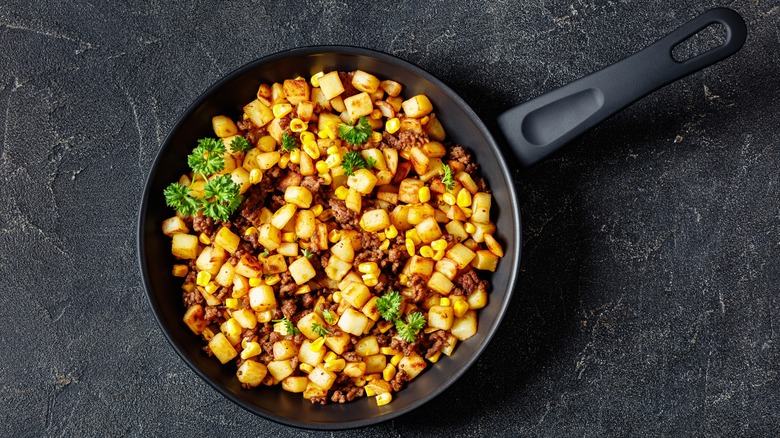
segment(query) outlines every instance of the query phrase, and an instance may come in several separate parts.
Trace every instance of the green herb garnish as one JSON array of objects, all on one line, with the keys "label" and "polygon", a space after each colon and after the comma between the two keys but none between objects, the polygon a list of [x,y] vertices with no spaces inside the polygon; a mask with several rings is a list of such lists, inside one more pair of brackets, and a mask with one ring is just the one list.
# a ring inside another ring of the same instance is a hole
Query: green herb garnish
[{"label": "green herb garnish", "polygon": [[398,291],[389,291],[376,301],[376,307],[383,319],[392,322],[398,318],[400,311],[401,297]]},{"label": "green herb garnish", "polygon": [[182,214],[189,216],[193,215],[198,211],[199,207],[198,200],[190,196],[191,191],[187,186],[177,183],[172,183],[164,190],[164,194],[167,206],[173,208]]},{"label": "green herb garnish", "polygon": [[287,335],[293,335],[300,334],[300,332],[292,323],[288,318],[284,317],[282,318],[277,320],[273,320],[270,322],[277,323],[282,323]]},{"label": "green herb garnish", "polygon": [[264,251],[259,255],[262,257],[267,257],[269,255],[269,251],[268,249],[264,249]]},{"label": "green herb garnish", "polygon": [[324,336],[331,333],[325,328],[325,327],[318,323],[314,323],[311,327],[312,331],[320,336]]},{"label": "green herb garnish", "polygon": [[226,222],[230,215],[238,206],[241,202],[242,198],[239,194],[240,187],[232,180],[230,175],[219,175],[206,182],[204,186],[204,193],[205,197],[202,201],[203,214],[212,218]]},{"label": "green herb garnish", "polygon": [[447,190],[450,191],[454,189],[454,180],[452,171],[449,165],[444,165],[443,167],[444,171],[443,178],[442,176],[442,181],[444,184]]},{"label": "green herb garnish", "polygon": [[241,152],[246,152],[252,149],[252,145],[242,136],[236,136],[230,144],[230,148],[232,153]]},{"label": "green herb garnish", "polygon": [[424,328],[424,327],[427,322],[424,316],[421,312],[415,312],[407,316],[406,322],[400,319],[396,320],[395,324],[399,335],[402,339],[408,343],[414,342],[419,331]]},{"label": "green herb garnish", "polygon": [[366,142],[373,132],[367,118],[364,116],[360,116],[356,124],[352,125],[341,122],[338,128],[338,134],[341,139],[349,143],[357,145]]},{"label": "green herb garnish", "polygon": [[297,148],[298,147],[297,143],[293,137],[285,132],[284,132],[282,136],[281,146],[283,150],[289,152]]},{"label": "green herb garnish", "polygon": [[366,161],[358,152],[354,151],[349,151],[344,154],[342,161],[342,166],[344,170],[346,175],[350,176],[354,175],[354,171],[361,168],[368,168]]},{"label": "green herb garnish", "polygon": [[314,254],[310,251],[307,249],[301,249],[303,256],[307,259],[312,258]]},{"label": "green herb garnish", "polygon": [[323,317],[328,324],[332,324],[336,322],[337,319],[335,315],[328,309],[324,309],[322,312]]},{"label": "green herb garnish", "polygon": [[371,157],[366,157],[368,158],[365,158],[366,167],[364,168],[369,169],[370,169],[374,167],[376,163],[376,161],[375,159]]},{"label": "green herb garnish", "polygon": [[198,139],[198,145],[188,157],[188,165],[197,173],[206,176],[223,170],[224,166],[224,159],[222,156],[226,151],[224,143],[220,140],[211,138]]}]

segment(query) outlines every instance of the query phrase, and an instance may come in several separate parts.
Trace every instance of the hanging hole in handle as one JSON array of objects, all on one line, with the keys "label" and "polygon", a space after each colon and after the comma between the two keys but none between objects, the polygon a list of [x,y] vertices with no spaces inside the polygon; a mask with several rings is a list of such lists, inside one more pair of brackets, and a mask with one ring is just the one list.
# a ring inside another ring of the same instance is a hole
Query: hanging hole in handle
[{"label": "hanging hole in handle", "polygon": [[700,31],[683,41],[674,46],[672,50],[672,58],[677,62],[681,63],[700,55],[725,44],[727,34],[726,27],[719,23],[712,23]]}]

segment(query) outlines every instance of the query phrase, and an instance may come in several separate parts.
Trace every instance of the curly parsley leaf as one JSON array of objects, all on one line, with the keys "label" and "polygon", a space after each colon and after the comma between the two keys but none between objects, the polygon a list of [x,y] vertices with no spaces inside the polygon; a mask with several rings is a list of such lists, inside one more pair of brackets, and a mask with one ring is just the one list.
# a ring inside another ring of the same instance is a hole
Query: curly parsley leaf
[{"label": "curly parsley leaf", "polygon": [[344,170],[346,175],[350,176],[354,175],[354,171],[361,168],[368,168],[366,161],[358,152],[354,151],[347,151],[344,155],[342,159],[342,166]]},{"label": "curly parsley leaf", "polygon": [[320,336],[324,336],[331,333],[325,327],[318,323],[314,323],[311,328],[313,332],[319,335]]},{"label": "curly parsley leaf", "polygon": [[289,152],[297,148],[298,147],[297,143],[294,138],[290,135],[288,133],[284,132],[282,136],[281,146],[283,150]]},{"label": "curly parsley leaf", "polygon": [[227,221],[230,215],[234,212],[241,202],[242,198],[239,194],[240,186],[233,181],[230,175],[219,175],[208,181],[204,186],[203,214],[216,220]]},{"label": "curly parsley leaf", "polygon": [[230,149],[232,153],[241,152],[246,152],[252,149],[252,145],[242,136],[236,136],[233,140],[230,145]]},{"label": "curly parsley leaf", "polygon": [[401,297],[398,291],[389,291],[376,301],[376,306],[378,311],[382,317],[384,319],[391,322],[395,320],[399,317],[401,300]]},{"label": "curly parsley leaf", "polygon": [[196,214],[199,208],[198,200],[190,196],[191,191],[187,186],[174,182],[167,187],[164,191],[164,194],[167,206],[173,208],[182,214],[190,216]]},{"label": "curly parsley leaf", "polygon": [[427,322],[424,316],[421,312],[415,312],[407,316],[406,322],[400,319],[396,320],[395,324],[399,335],[402,339],[408,343],[414,342],[419,331],[422,330]]},{"label": "curly parsley leaf", "polygon": [[336,316],[333,313],[333,312],[328,309],[324,309],[322,312],[323,317],[328,324],[334,324],[337,320]]},{"label": "curly parsley leaf", "polygon": [[447,190],[449,191],[453,190],[454,186],[454,179],[452,171],[449,165],[444,165],[443,167],[444,171],[443,178],[442,176],[442,181],[444,184]]},{"label": "curly parsley leaf", "polygon": [[300,332],[292,323],[288,318],[284,317],[270,322],[277,323],[281,323],[284,330],[286,335],[293,335],[300,334]]},{"label": "curly parsley leaf", "polygon": [[224,143],[220,139],[207,138],[199,139],[197,146],[188,157],[188,164],[195,172],[205,176],[213,174],[220,171],[224,168],[224,160],[222,156],[226,151]]},{"label": "curly parsley leaf", "polygon": [[375,159],[371,157],[367,157],[365,160],[366,165],[366,169],[370,169],[374,167],[376,165],[376,161]]},{"label": "curly parsley leaf", "polygon": [[269,251],[268,249],[264,249],[264,251],[259,255],[262,257],[267,257],[269,255]]},{"label": "curly parsley leaf", "polygon": [[357,145],[366,142],[373,132],[367,118],[364,116],[360,116],[356,124],[352,125],[341,122],[338,128],[338,134],[341,139],[349,143]]},{"label": "curly parsley leaf", "polygon": [[309,250],[304,248],[301,251],[303,255],[306,259],[310,259],[314,254],[310,251]]}]

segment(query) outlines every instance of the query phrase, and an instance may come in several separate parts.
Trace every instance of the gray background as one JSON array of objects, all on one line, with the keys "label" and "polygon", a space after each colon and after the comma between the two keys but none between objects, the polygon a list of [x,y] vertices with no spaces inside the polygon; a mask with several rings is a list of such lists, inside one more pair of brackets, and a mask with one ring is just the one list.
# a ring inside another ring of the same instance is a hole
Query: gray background
[{"label": "gray background", "polygon": [[[156,435],[316,435],[272,423],[239,409],[197,378],[166,343],[153,318],[140,283],[135,244],[136,216],[144,178],[162,141],[187,104],[225,73],[265,54],[306,44],[347,44],[379,49],[420,65],[452,86],[489,124],[505,109],[627,56],[717,3],[702,0],[463,2],[398,1],[391,6],[360,6],[341,1],[268,2],[53,2],[4,0],[0,6],[0,285],[0,417],[4,436]],[[776,327],[780,322],[780,135],[780,2],[737,0],[730,5],[744,15],[750,30],[748,43],[738,55],[653,94],[575,142],[568,152],[516,176],[523,209],[525,248],[521,280],[510,309],[492,345],[460,381],[419,410],[382,425],[343,434],[349,436],[526,435],[530,436],[675,435],[770,436],[780,418],[779,349]]]}]

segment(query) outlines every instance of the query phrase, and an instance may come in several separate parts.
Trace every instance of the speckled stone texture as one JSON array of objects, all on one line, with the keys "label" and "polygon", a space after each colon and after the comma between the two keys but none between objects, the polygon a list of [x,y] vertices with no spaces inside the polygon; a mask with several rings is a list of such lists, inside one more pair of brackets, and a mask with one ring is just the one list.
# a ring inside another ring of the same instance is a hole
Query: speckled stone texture
[{"label": "speckled stone texture", "polygon": [[[490,125],[501,111],[615,61],[639,49],[717,3],[701,0],[463,2],[398,1],[391,5],[359,5],[342,1],[266,2],[50,2],[5,0],[0,6],[0,279],[0,389],[2,436],[313,436],[319,434],[281,426],[238,409],[194,375],[166,342],[154,320],[141,287],[135,247],[138,202],[149,167],[166,134],[190,102],[225,73],[263,55],[300,45],[345,44],[379,49],[418,64],[454,87]],[[776,330],[780,316],[780,8],[776,0],[738,0],[729,4],[747,20],[750,39],[738,55],[652,94],[575,142],[565,153],[516,175],[525,223],[522,274],[511,308],[491,346],[461,380],[423,408],[390,422],[337,436],[774,436],[780,416],[780,347]]]}]

